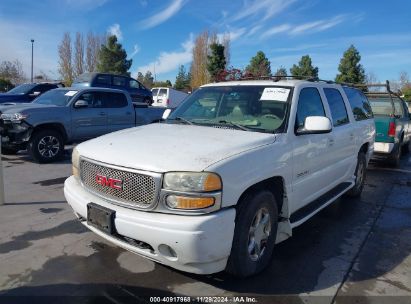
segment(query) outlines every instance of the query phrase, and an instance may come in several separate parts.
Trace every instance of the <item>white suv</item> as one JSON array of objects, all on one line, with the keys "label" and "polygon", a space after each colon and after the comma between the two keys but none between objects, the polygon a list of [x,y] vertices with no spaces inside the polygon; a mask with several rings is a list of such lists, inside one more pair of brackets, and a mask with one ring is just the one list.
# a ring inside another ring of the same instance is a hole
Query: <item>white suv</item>
[{"label": "white suv", "polygon": [[275,244],[291,237],[293,229],[344,194],[358,197],[363,188],[367,164],[373,151],[375,129],[369,104],[362,94],[351,94],[362,98],[349,100],[345,91],[354,89],[330,83],[295,80],[267,81],[218,82],[203,86],[185,100],[171,115],[165,123],[153,124],[117,132],[78,145],[73,153],[73,176],[65,181],[65,197],[82,223],[103,238],[128,250],[153,260],[187,272],[207,274],[225,270],[237,276],[248,276],[258,273],[269,264]]}]

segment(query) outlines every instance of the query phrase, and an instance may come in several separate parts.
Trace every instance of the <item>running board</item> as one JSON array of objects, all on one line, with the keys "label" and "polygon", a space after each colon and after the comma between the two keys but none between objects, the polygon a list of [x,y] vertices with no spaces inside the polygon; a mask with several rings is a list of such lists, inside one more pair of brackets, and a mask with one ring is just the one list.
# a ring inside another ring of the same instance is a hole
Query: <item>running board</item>
[{"label": "running board", "polygon": [[292,213],[290,217],[290,223],[292,224],[298,222],[319,209],[328,203],[333,199],[341,195],[348,189],[353,185],[349,182],[345,182],[338,185],[337,186],[321,196],[317,199],[305,206],[299,209]]}]

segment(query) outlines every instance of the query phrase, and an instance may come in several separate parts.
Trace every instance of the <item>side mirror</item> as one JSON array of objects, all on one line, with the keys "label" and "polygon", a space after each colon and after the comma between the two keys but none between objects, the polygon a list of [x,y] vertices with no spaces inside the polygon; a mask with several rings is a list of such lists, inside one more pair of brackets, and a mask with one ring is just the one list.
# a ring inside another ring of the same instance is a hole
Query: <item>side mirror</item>
[{"label": "side mirror", "polygon": [[83,100],[77,100],[74,105],[75,108],[87,108],[89,105],[87,101]]},{"label": "side mirror", "polygon": [[322,134],[331,132],[332,128],[331,122],[329,118],[321,116],[310,116],[306,118],[304,122],[304,126],[297,129],[296,133],[297,135],[312,134]]},{"label": "side mirror", "polygon": [[169,117],[169,116],[172,111],[171,109],[167,109],[163,112],[162,119],[165,120]]}]

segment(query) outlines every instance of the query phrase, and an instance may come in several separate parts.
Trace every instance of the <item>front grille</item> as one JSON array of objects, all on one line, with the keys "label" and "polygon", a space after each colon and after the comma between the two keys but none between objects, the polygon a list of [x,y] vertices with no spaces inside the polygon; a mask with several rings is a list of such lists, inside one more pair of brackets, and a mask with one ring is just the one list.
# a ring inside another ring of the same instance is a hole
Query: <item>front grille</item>
[{"label": "front grille", "polygon": [[[147,209],[155,203],[156,199],[156,182],[154,177],[152,176],[142,174],[108,167],[84,160],[80,160],[80,174],[83,184],[91,191],[107,199],[134,207]],[[117,179],[122,181],[122,189],[120,190],[98,184],[96,179],[97,175],[103,176],[108,178]]]}]

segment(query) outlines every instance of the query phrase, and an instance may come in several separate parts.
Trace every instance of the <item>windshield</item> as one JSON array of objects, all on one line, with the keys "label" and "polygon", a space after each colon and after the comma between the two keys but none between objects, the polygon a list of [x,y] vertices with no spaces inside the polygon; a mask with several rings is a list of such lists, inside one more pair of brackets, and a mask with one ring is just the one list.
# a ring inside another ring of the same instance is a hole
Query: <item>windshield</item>
[{"label": "windshield", "polygon": [[6,94],[26,94],[32,89],[35,87],[35,84],[22,84],[8,91]]},{"label": "windshield", "polygon": [[66,106],[74,95],[78,92],[74,90],[68,90],[54,89],[45,93],[39,97],[34,100],[33,103],[38,104],[49,105],[62,106]]},{"label": "windshield", "polygon": [[250,131],[265,132],[284,132],[287,120],[289,100],[291,99],[291,88],[282,87],[248,86],[221,86],[200,88],[187,98],[170,116],[168,121],[182,123],[199,124],[208,126],[238,129]]},{"label": "windshield", "polygon": [[[372,97],[368,97],[374,115],[389,116],[393,113],[391,99],[388,97]],[[402,107],[401,102],[402,101],[397,98],[393,98],[395,111],[394,115],[403,115]]]},{"label": "windshield", "polygon": [[90,82],[93,75],[92,73],[84,73],[80,75],[72,82],[75,83]]}]

